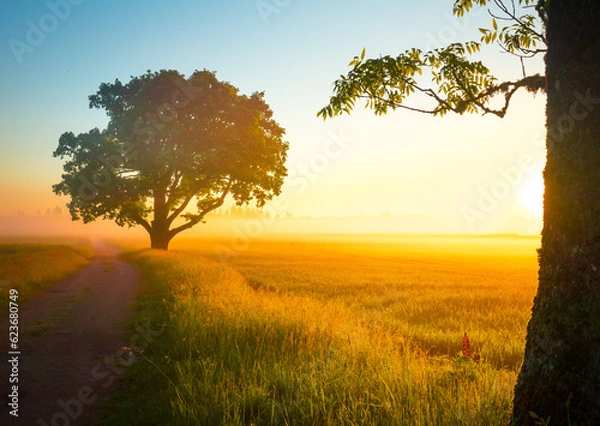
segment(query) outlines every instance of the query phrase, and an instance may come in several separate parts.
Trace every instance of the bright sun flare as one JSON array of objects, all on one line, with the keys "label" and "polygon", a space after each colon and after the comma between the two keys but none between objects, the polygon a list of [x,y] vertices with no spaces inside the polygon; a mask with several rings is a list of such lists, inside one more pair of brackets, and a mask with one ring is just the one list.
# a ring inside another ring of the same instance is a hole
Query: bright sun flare
[{"label": "bright sun flare", "polygon": [[534,173],[525,178],[523,182],[518,189],[518,198],[521,206],[538,217],[542,217],[543,211],[543,207],[544,185],[543,178],[541,173]]}]

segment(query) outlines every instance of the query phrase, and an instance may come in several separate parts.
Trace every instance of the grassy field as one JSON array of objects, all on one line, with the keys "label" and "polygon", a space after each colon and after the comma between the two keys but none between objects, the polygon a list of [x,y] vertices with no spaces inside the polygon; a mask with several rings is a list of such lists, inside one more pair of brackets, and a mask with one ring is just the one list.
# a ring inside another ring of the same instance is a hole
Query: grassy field
[{"label": "grassy field", "polygon": [[74,240],[67,243],[47,242],[42,243],[26,242],[16,242],[0,241],[0,311],[7,310],[9,289],[17,289],[19,293],[19,303],[23,302],[49,286],[65,278],[87,264],[92,253],[89,244],[85,241]]},{"label": "grassy field", "polygon": [[[508,425],[514,383],[523,352],[525,331],[536,286],[536,239],[528,238],[332,237],[298,241],[256,241],[242,249],[226,241],[176,241],[171,252],[138,251],[129,256],[143,271],[147,287],[138,304],[138,320],[167,323],[166,332],[143,353],[143,361],[126,370],[126,388],[118,395],[109,424],[258,424],[299,424]],[[482,363],[463,359],[460,353],[463,333],[469,333],[474,351],[481,354]]]}]

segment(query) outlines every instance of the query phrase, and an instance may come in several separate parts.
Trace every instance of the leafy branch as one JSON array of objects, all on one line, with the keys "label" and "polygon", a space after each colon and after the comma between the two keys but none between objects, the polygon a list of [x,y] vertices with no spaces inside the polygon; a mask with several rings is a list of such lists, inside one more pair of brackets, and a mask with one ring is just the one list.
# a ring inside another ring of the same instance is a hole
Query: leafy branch
[{"label": "leafy branch", "polygon": [[[320,110],[317,115],[325,119],[344,113],[350,113],[358,99],[364,99],[367,107],[374,110],[375,114],[381,115],[398,108],[429,114],[442,116],[449,112],[492,114],[502,118],[506,113],[511,99],[515,92],[522,88],[532,92],[543,91],[545,87],[545,77],[538,74],[527,76],[523,60],[546,51],[539,45],[546,45],[543,11],[546,2],[539,0],[536,7],[539,17],[521,11],[512,0],[509,7],[503,0],[456,0],[452,12],[460,18],[475,6],[485,6],[492,2],[499,11],[488,10],[491,17],[491,29],[480,29],[482,36],[480,41],[457,42],[445,47],[425,52],[413,48],[395,57],[383,56],[376,59],[365,59],[366,49],[349,63],[351,70],[334,82],[334,94],[330,97],[329,104]],[[470,58],[479,53],[482,46],[497,43],[502,50],[520,58],[523,69],[523,78],[517,81],[499,82],[482,62]],[[408,105],[404,101],[413,94],[421,94],[428,104]],[[530,9],[534,0],[519,0],[519,5]],[[429,74],[430,84],[426,80],[424,74]],[[508,23],[503,26],[497,25],[499,21]],[[500,103],[493,101],[500,98]]]}]

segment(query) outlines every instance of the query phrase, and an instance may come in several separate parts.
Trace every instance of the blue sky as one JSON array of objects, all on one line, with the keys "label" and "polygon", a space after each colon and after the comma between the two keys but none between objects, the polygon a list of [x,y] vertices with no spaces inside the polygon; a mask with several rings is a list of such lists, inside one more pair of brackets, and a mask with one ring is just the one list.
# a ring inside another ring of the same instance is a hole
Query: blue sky
[{"label": "blue sky", "polygon": [[[350,1],[332,0],[198,1],[48,0],[6,0],[0,21],[0,90],[4,99],[0,106],[0,151],[2,163],[0,195],[4,201],[0,214],[13,214],[18,208],[29,212],[37,205],[52,207],[65,203],[50,192],[50,185],[60,180],[61,162],[50,157],[63,131],[82,132],[107,125],[103,111],[89,110],[87,97],[96,91],[100,83],[142,74],[147,70],[174,69],[189,75],[194,69],[210,69],[245,92],[262,91],[290,140],[290,179],[285,193],[293,214],[328,215],[378,214],[386,210],[396,214],[415,213],[453,217],[460,222],[460,207],[477,201],[479,186],[491,184],[498,176],[497,167],[509,167],[524,152],[543,157],[543,150],[534,144],[543,128],[543,98],[520,97],[517,112],[503,121],[492,117],[454,117],[439,119],[401,112],[378,118],[364,111],[325,122],[316,118],[316,112],[327,102],[333,80],[346,71],[349,60],[366,46],[368,56],[398,53],[410,47],[437,47],[436,42],[477,37],[477,26],[486,20],[485,14],[459,22],[451,17],[451,0],[400,1],[396,0]],[[326,165],[308,175],[300,170],[312,163],[333,136],[353,141],[341,158],[329,158]],[[509,76],[520,70],[518,63],[500,55],[491,55],[491,62]],[[516,213],[516,200],[504,200],[497,213],[503,221]],[[45,39],[31,47],[31,35],[40,29]],[[15,54],[20,42],[34,50]],[[422,187],[418,194],[410,188],[416,185]]]}]

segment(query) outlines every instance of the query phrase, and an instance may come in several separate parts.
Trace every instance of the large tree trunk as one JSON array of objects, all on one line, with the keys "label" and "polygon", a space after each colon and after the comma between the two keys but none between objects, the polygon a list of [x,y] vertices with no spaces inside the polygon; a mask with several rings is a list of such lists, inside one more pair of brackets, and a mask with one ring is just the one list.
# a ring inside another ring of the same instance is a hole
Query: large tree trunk
[{"label": "large tree trunk", "polygon": [[154,249],[164,250],[168,250],[169,243],[173,236],[166,227],[165,229],[152,229],[152,232],[150,232],[151,248]]},{"label": "large tree trunk", "polygon": [[150,233],[151,244],[151,248],[155,249],[168,250],[168,246],[170,241],[173,236],[169,231],[169,226],[167,222],[168,210],[166,202],[166,191],[161,189],[153,190],[154,204],[154,219],[152,222],[152,229]]},{"label": "large tree trunk", "polygon": [[547,163],[544,175],[546,185],[544,223],[540,256],[539,287],[528,329],[524,363],[515,389],[514,420],[518,426],[537,424],[531,412],[545,420],[551,419],[550,425],[600,425],[600,35],[600,2],[596,0],[551,0],[548,12],[547,95]]}]

